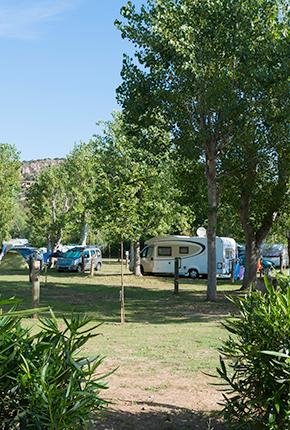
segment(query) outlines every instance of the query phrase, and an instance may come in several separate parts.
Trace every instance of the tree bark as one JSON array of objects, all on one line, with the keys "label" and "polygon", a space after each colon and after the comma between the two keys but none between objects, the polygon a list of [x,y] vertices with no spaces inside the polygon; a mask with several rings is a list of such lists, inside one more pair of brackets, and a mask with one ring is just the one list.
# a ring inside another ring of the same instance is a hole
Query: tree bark
[{"label": "tree bark", "polygon": [[87,222],[85,222],[83,228],[81,240],[81,244],[82,246],[86,246],[88,233],[88,226]]},{"label": "tree bark", "polygon": [[257,272],[257,267],[259,256],[259,249],[256,242],[255,237],[252,235],[248,235],[247,239],[246,240],[246,260],[245,273],[243,281],[242,290],[248,289],[251,285],[255,285],[256,284]]},{"label": "tree bark", "polygon": [[134,275],[137,276],[142,276],[141,269],[141,265],[140,248],[140,243],[141,242],[138,241],[134,242]]},{"label": "tree bark", "polygon": [[53,245],[53,252],[56,252],[61,244],[62,240],[63,232],[63,228],[61,228],[58,235],[55,239],[55,241]]},{"label": "tree bark", "polygon": [[130,270],[134,273],[135,260],[135,248],[134,243],[132,240],[130,243],[130,249],[129,260],[130,258],[129,266]]},{"label": "tree bark", "polygon": [[208,148],[207,155],[207,174],[208,196],[208,220],[207,235],[208,257],[208,271],[207,294],[207,300],[212,301],[216,301],[216,287],[217,283],[216,278],[216,236],[217,214],[217,194],[216,171],[215,143],[216,142],[211,142]]},{"label": "tree bark", "polygon": [[48,252],[51,252],[52,251],[52,247],[51,236],[50,231],[47,236],[47,248]]},{"label": "tree bark", "polygon": [[255,285],[257,274],[257,265],[260,254],[259,250],[260,246],[272,227],[276,210],[275,206],[271,206],[263,218],[259,229],[255,231],[251,221],[250,201],[251,197],[250,190],[251,183],[254,183],[254,176],[248,178],[246,185],[249,185],[241,192],[240,215],[241,222],[245,233],[246,243],[246,261],[245,274],[244,276],[242,290],[248,289],[251,285]]}]

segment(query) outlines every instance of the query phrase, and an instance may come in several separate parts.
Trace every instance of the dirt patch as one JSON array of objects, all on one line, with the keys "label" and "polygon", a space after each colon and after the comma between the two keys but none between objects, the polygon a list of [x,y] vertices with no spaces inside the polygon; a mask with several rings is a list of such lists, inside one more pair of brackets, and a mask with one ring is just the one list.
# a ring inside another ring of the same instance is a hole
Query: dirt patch
[{"label": "dirt patch", "polygon": [[168,369],[164,369],[160,372],[149,377],[141,376],[143,368],[133,365],[130,374],[120,370],[110,377],[110,387],[105,396],[110,399],[113,403],[108,411],[100,418],[96,419],[92,425],[91,429],[110,430],[197,430],[221,430],[226,429],[217,417],[219,407],[218,402],[222,400],[221,393],[208,384],[213,380],[202,374],[190,375],[186,378],[177,374],[172,374]]}]

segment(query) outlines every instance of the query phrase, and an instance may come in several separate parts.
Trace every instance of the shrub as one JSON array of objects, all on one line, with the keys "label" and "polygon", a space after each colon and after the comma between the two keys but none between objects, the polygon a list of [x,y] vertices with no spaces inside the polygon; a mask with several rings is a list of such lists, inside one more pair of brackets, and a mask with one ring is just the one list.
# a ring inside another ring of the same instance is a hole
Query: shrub
[{"label": "shrub", "polygon": [[289,278],[280,277],[276,289],[265,280],[267,293],[263,294],[257,291],[252,292],[244,298],[234,299],[239,311],[240,317],[228,319],[224,325],[227,330],[231,333],[229,337],[223,344],[221,350],[220,366],[217,370],[227,385],[226,394],[224,394],[223,413],[225,418],[235,430],[242,429],[254,429],[285,430],[290,428],[290,362],[289,358],[290,344],[290,287]]},{"label": "shrub", "polygon": [[99,357],[89,358],[81,356],[79,352],[89,339],[93,337],[92,330],[98,326],[88,328],[91,320],[74,315],[69,320],[64,318],[63,328],[59,327],[57,320],[51,311],[51,318],[40,318],[40,331],[33,335],[30,330],[23,328],[20,317],[12,310],[5,315],[0,316],[0,425],[3,430],[30,429],[45,429],[58,430],[83,429],[91,414],[106,404],[99,396],[100,390],[107,387],[103,380],[104,375],[97,375],[96,372],[103,359]]}]

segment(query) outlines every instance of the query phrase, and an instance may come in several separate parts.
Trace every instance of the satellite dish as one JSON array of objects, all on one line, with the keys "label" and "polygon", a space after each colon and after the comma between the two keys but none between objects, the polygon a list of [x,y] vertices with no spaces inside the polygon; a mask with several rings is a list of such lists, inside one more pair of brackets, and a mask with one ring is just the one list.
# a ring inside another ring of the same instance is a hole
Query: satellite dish
[{"label": "satellite dish", "polygon": [[197,229],[197,233],[198,237],[206,237],[207,232],[205,228],[204,227],[200,227]]}]

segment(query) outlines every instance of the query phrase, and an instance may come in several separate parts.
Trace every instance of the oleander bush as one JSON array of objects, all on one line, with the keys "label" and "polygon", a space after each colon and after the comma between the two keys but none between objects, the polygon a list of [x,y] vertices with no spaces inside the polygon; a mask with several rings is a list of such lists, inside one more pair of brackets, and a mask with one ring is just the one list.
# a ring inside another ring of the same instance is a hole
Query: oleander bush
[{"label": "oleander bush", "polygon": [[52,311],[50,318],[39,318],[40,329],[35,335],[28,329],[23,327],[21,316],[13,307],[4,315],[0,315],[0,426],[2,430],[31,429],[70,430],[85,429],[91,415],[107,404],[100,396],[100,391],[107,387],[103,381],[104,375],[97,374],[98,368],[102,362],[102,358],[98,356],[91,358],[83,356],[79,350],[94,336],[92,332],[97,326],[93,327],[89,319],[73,315],[69,320],[65,318],[60,326]]},{"label": "oleander bush", "polygon": [[223,414],[230,427],[236,430],[243,429],[257,429],[280,430],[290,429],[290,361],[289,357],[290,349],[290,282],[289,277],[279,276],[278,284],[275,288],[265,279],[267,292],[252,291],[244,298],[234,299],[239,312],[239,318],[229,318],[224,325],[230,334],[228,339],[223,343],[218,371],[219,375],[224,380],[225,390],[223,406]]}]

